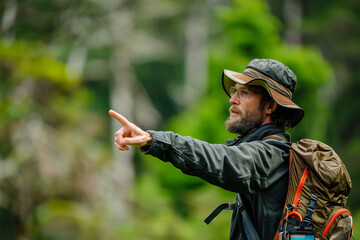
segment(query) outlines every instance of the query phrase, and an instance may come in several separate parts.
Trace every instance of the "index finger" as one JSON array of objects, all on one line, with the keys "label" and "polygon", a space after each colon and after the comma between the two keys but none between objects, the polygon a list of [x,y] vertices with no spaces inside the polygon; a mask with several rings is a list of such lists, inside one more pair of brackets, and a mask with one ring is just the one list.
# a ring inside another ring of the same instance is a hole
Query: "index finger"
[{"label": "index finger", "polygon": [[129,125],[130,123],[127,119],[120,114],[113,110],[109,110],[109,115],[113,117],[123,126]]}]

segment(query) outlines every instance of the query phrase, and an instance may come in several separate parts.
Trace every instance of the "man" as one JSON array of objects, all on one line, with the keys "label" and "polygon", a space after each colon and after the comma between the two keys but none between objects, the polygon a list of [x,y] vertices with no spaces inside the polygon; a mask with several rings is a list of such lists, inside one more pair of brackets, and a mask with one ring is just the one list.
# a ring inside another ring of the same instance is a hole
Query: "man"
[{"label": "man", "polygon": [[[237,202],[241,199],[252,224],[261,239],[274,239],[281,216],[286,197],[288,181],[288,152],[263,141],[268,136],[277,135],[290,142],[290,135],[283,130],[293,127],[301,121],[304,111],[291,100],[296,84],[296,76],[288,67],[277,61],[269,59],[254,59],[248,65],[242,74],[224,69],[222,80],[223,87],[230,99],[230,115],[225,124],[228,131],[239,135],[236,139],[227,141],[226,145],[208,143],[189,137],[183,137],[171,132],[149,131],[145,132],[114,111],[110,110],[110,115],[117,119],[123,126],[115,135],[115,144],[118,149],[123,151],[129,149],[129,145],[139,147],[143,153],[152,155],[164,161],[169,162],[186,174],[197,176],[210,183],[237,193]],[[249,239],[245,232],[243,224],[242,207],[236,205],[233,210],[229,239]]]}]

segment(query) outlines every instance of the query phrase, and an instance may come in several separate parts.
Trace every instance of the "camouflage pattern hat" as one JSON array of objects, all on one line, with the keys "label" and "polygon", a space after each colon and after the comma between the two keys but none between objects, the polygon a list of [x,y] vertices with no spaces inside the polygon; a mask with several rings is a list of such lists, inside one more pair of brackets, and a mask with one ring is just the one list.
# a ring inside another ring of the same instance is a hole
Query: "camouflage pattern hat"
[{"label": "camouflage pattern hat", "polygon": [[300,122],[304,115],[304,110],[294,103],[291,99],[296,87],[296,83],[297,79],[295,74],[285,65],[275,60],[269,59],[254,59],[247,66],[243,73],[240,73],[228,70],[223,70],[222,81],[223,87],[228,96],[230,97],[230,88],[237,83],[247,85],[253,85],[260,86],[266,89],[269,94],[280,106],[284,107],[291,118],[291,127],[293,127]]}]

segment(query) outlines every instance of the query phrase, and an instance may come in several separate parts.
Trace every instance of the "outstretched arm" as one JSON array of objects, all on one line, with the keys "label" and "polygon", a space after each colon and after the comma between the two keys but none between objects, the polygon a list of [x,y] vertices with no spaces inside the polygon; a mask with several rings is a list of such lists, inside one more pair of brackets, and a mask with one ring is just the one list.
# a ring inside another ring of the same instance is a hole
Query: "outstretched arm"
[{"label": "outstretched arm", "polygon": [[111,110],[109,112],[110,116],[114,117],[122,126],[115,134],[115,138],[114,142],[116,146],[119,150],[124,151],[129,150],[129,146],[128,145],[140,148],[143,147],[149,146],[151,143],[152,139],[151,135],[147,132],[144,131],[138,127],[134,124],[130,122],[124,117],[115,111]]}]

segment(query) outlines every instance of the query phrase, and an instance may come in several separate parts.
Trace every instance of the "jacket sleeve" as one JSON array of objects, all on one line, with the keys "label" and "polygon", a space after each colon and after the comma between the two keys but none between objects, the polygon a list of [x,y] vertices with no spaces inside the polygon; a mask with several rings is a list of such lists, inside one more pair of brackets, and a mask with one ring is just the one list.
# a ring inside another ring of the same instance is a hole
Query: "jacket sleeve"
[{"label": "jacket sleeve", "polygon": [[236,146],[228,146],[221,144],[212,144],[189,137],[185,137],[169,132],[147,131],[152,135],[153,139],[152,143],[149,149],[143,153],[151,155],[160,159],[165,162],[169,162],[186,174],[196,176],[210,183],[234,192],[252,194],[267,188],[286,174],[288,173],[288,165],[286,160],[287,154],[282,150],[262,141],[255,141],[246,143],[242,143]]}]

